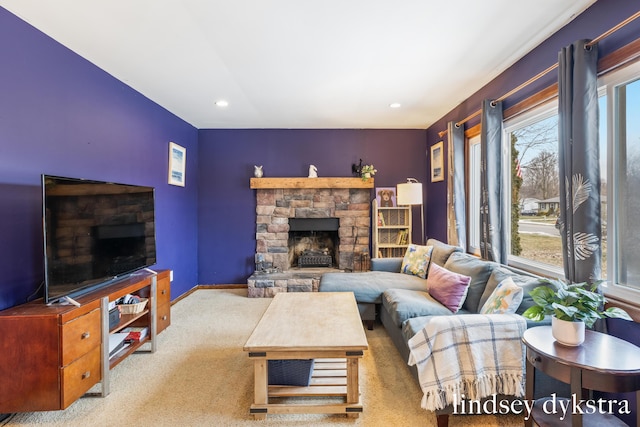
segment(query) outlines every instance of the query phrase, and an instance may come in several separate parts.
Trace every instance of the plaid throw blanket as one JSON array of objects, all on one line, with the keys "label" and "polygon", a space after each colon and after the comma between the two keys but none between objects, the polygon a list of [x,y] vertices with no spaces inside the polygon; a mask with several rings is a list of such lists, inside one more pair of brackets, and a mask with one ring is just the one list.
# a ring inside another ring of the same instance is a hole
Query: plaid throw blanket
[{"label": "plaid throw blanket", "polygon": [[479,399],[500,393],[507,395],[524,396],[524,348],[521,338],[526,328],[526,320],[520,316],[512,314],[464,314],[448,316],[435,316],[426,324],[424,328],[409,340],[410,354],[408,364],[417,366],[421,388],[424,394],[421,405],[424,409],[434,411],[454,402],[454,396],[458,402],[464,399]]}]

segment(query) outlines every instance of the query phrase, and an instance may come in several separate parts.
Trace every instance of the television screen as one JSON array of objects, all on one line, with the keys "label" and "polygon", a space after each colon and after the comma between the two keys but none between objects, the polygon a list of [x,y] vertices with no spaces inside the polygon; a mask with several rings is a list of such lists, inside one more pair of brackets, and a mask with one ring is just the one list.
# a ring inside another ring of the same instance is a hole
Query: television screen
[{"label": "television screen", "polygon": [[54,302],[60,298],[77,296],[154,264],[156,260],[154,209],[154,188],[142,186],[42,175],[45,264],[45,303]]}]

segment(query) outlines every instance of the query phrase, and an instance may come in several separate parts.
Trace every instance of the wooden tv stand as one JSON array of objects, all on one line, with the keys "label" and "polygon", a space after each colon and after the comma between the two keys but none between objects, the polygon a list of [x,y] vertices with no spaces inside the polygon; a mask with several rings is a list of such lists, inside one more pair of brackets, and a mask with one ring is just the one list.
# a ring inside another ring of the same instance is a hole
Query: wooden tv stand
[{"label": "wooden tv stand", "polygon": [[[45,305],[42,299],[0,311],[0,391],[0,413],[24,412],[65,409],[95,385],[101,383],[99,395],[106,396],[110,389],[110,370],[132,353],[139,350],[156,351],[156,335],[170,325],[170,270],[163,270],[156,274],[147,270],[142,270],[125,279],[74,299],[82,305]],[[137,294],[150,300],[142,313],[121,315],[119,324],[109,329],[108,303],[127,294]],[[129,326],[145,326],[149,328],[148,336],[124,348],[109,359],[109,336]]]}]

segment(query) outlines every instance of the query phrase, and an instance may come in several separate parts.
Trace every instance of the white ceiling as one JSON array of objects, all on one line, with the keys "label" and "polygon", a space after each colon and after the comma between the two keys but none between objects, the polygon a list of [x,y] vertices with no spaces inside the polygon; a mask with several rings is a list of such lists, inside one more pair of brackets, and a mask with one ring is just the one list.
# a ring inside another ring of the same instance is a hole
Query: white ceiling
[{"label": "white ceiling", "polygon": [[[26,21],[197,128],[417,128],[424,130],[588,7],[596,0],[214,0],[0,0],[0,5]],[[221,109],[213,104],[222,98],[230,105]],[[398,101],[402,107],[393,109],[388,106]]]}]

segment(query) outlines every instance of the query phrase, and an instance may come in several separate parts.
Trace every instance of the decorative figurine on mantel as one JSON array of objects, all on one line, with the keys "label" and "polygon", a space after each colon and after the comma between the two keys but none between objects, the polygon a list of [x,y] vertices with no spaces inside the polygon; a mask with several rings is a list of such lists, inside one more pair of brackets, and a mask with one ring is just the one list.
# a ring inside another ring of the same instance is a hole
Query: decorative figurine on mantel
[{"label": "decorative figurine on mantel", "polygon": [[309,173],[308,178],[316,178],[318,177],[317,172],[317,167],[313,165],[310,165],[309,168]]},{"label": "decorative figurine on mantel", "polygon": [[254,177],[259,178],[263,177],[263,165],[258,166],[254,165]]},{"label": "decorative figurine on mantel", "polygon": [[372,164],[370,165],[362,165],[362,159],[360,159],[359,164],[352,164],[352,170],[353,174],[360,177],[364,181],[374,176],[377,171]]},{"label": "decorative figurine on mantel", "polygon": [[359,159],[359,163],[358,165],[354,164],[352,164],[352,172],[355,176],[360,177],[361,177],[362,165],[362,159]]}]

